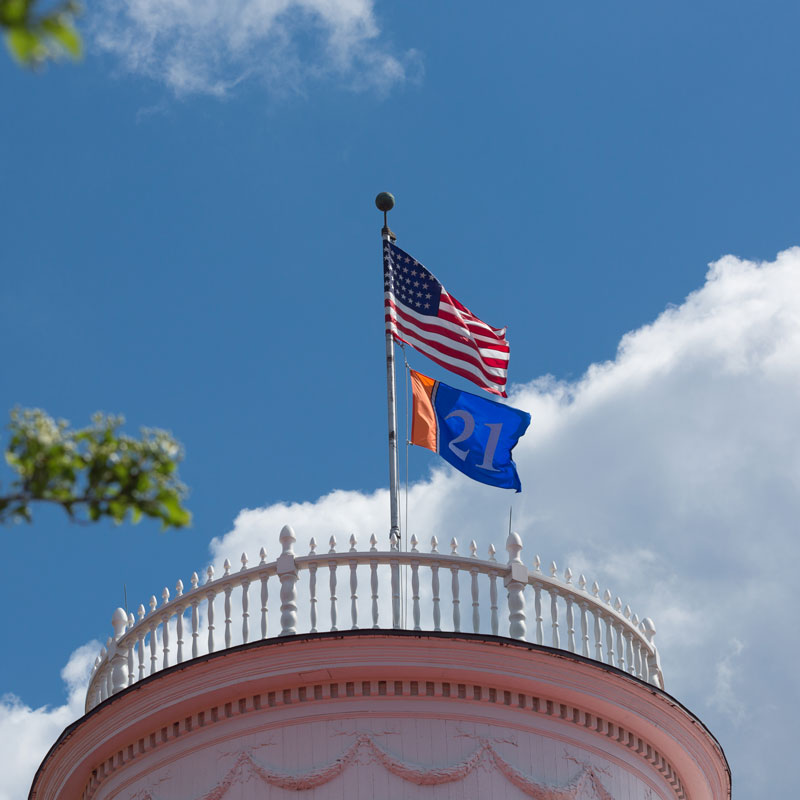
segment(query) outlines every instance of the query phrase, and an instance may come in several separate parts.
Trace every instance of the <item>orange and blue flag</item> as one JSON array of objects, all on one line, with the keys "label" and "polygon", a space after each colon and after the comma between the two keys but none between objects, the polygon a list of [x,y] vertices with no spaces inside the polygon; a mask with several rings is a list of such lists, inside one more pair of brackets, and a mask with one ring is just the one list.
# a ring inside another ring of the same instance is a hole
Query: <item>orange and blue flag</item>
[{"label": "orange and blue flag", "polygon": [[454,388],[410,369],[413,396],[413,417],[411,437],[412,444],[430,449],[470,478],[489,485],[521,491],[521,484],[511,453],[521,436],[526,432],[531,420],[530,413]]}]

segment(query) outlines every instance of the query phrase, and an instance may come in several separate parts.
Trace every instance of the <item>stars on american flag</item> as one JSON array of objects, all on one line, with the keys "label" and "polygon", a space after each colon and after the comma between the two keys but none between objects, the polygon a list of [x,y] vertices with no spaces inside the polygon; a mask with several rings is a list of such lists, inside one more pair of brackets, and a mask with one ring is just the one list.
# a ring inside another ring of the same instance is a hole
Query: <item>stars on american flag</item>
[{"label": "stars on american flag", "polygon": [[436,315],[441,293],[441,284],[419,262],[407,255],[402,255],[386,245],[384,249],[384,289],[392,295],[394,300],[419,313],[429,315]]}]

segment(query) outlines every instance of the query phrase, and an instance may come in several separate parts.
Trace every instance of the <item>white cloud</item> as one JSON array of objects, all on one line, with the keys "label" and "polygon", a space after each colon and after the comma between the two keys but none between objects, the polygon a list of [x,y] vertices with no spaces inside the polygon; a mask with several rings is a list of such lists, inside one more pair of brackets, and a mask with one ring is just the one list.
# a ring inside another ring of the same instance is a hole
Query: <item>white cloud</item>
[{"label": "white cloud", "polygon": [[[546,377],[516,388],[509,402],[532,412],[534,425],[515,451],[525,492],[514,500],[514,521],[526,544],[523,555],[529,564],[536,552],[609,587],[641,615],[655,618],[668,690],[706,721],[728,751],[739,798],[794,791],[785,769],[794,735],[793,709],[800,699],[794,666],[800,658],[800,644],[791,614],[793,594],[787,568],[800,558],[800,249],[782,252],[774,262],[758,264],[728,256],[711,265],[704,286],[650,324],[623,337],[615,360],[593,365],[579,381],[565,384]],[[211,544],[214,557],[257,551],[262,542],[276,550],[279,527],[290,521],[298,535],[301,553],[312,534],[321,545],[334,532],[343,546],[348,533],[386,535],[388,495],[338,491],[313,502],[242,511],[231,534]],[[441,541],[478,539],[482,552],[491,541],[501,547],[510,494],[476,484],[446,468],[410,488],[410,528],[425,541],[435,532]]]},{"label": "white cloud", "polygon": [[36,770],[44,757],[64,728],[82,714],[90,669],[100,648],[100,642],[92,641],[74,651],[61,674],[67,690],[67,701],[62,705],[54,708],[44,707],[34,709],[26,705],[13,694],[7,694],[0,698],[0,742],[4,743],[0,751],[0,800],[18,800],[27,795]]},{"label": "white cloud", "polygon": [[[795,666],[800,659],[791,568],[800,555],[800,248],[781,253],[774,262],[757,264],[727,256],[711,266],[704,286],[650,324],[625,336],[614,361],[593,365],[581,379],[571,384],[543,378],[516,389],[509,401],[532,412],[534,425],[515,451],[525,492],[516,496],[474,483],[445,467],[410,488],[410,529],[425,542],[435,533],[443,544],[456,535],[463,549],[475,537],[484,553],[490,541],[502,548],[509,501],[514,503],[515,526],[523,536],[527,564],[537,552],[611,588],[640,615],[654,617],[668,691],[704,719],[729,754],[737,797],[793,796],[792,751],[800,691]],[[311,535],[324,553],[331,533],[345,549],[350,532],[357,534],[363,547],[373,531],[385,542],[388,516],[387,492],[335,491],[317,501],[241,511],[231,532],[210,544],[215,563],[246,551],[254,558],[263,543],[273,559],[278,553],[277,533],[288,522],[298,535],[298,552],[304,553]],[[69,720],[80,713],[82,694],[73,683],[68,703],[60,708],[32,710],[9,698],[0,709],[0,740],[9,743],[3,756],[0,798],[21,796],[42,754]],[[367,615],[367,599],[362,597],[361,614]],[[435,458],[417,450],[414,458]]]},{"label": "white cloud", "polygon": [[178,95],[197,93],[223,96],[243,81],[261,79],[275,92],[300,91],[309,79],[333,78],[355,89],[374,88],[382,91],[420,70],[419,56],[412,50],[397,55],[382,38],[374,14],[372,0],[100,0],[91,13],[92,38],[97,48],[117,56],[125,70],[164,82]]}]

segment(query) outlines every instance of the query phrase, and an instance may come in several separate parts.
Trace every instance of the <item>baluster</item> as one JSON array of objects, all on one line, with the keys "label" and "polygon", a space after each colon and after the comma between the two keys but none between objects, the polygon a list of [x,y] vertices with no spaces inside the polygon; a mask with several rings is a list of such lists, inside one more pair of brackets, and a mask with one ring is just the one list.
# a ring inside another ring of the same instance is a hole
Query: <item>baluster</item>
[{"label": "baluster", "polygon": [[110,648],[113,653],[111,660],[111,692],[116,693],[127,687],[128,683],[128,657],[123,652],[119,645],[120,640],[124,634],[128,619],[125,609],[117,608],[112,615],[112,624],[114,632],[113,648]]},{"label": "baluster", "polygon": [[[602,662],[603,658],[602,632],[601,627],[601,620],[595,604],[592,611],[594,623],[595,657],[596,660]],[[599,585],[596,580],[592,586],[592,595],[599,600]]]},{"label": "baluster", "polygon": [[[625,671],[625,656],[623,639],[622,626],[617,619],[615,620],[616,640],[618,655],[618,668]],[[618,614],[621,613],[622,606],[621,599],[617,596],[614,607]]]},{"label": "baluster", "polygon": [[[552,645],[555,648],[560,648],[559,615],[558,602],[558,590],[552,587],[548,587],[549,596],[550,596],[551,615]],[[556,578],[557,567],[556,562],[552,561],[550,567],[550,576]]]},{"label": "baluster", "polygon": [[90,710],[100,703],[102,698],[102,692],[100,684],[100,676],[99,674],[100,662],[101,664],[99,655],[95,660],[92,672],[92,681],[90,685],[92,690],[91,702],[89,704],[88,709]]},{"label": "baluster", "polygon": [[106,641],[106,648],[105,663],[103,673],[106,693],[106,697],[110,697],[113,693],[112,663],[114,643],[112,637],[108,637]]},{"label": "baluster", "polygon": [[156,597],[152,595],[149,604],[151,614],[150,625],[150,657],[151,665],[149,674],[153,674],[157,668],[157,641],[156,637],[157,621],[152,619],[152,615],[154,615],[157,604]]},{"label": "baluster", "polygon": [[[451,566],[451,586],[453,609],[453,624],[455,633],[460,631],[460,605],[459,592],[460,588],[459,583],[459,570],[458,566]],[[457,540],[454,536],[451,540],[451,555],[457,556]]]},{"label": "baluster", "polygon": [[[633,673],[638,677],[642,678],[641,659],[641,645],[638,635],[633,640]],[[637,614],[633,614],[631,622],[638,634],[639,625],[639,619]]]},{"label": "baluster", "polygon": [[191,604],[192,611],[191,618],[192,656],[195,659],[198,655],[199,617],[198,608],[198,599],[195,590],[197,589],[199,580],[197,573],[193,572],[191,578],[191,590],[192,595]]},{"label": "baluster", "polygon": [[[607,663],[613,666],[615,663],[614,659],[615,655],[614,651],[613,630],[613,616],[610,614],[605,614],[604,618],[606,625],[606,655]],[[607,588],[603,597],[603,599],[607,606],[611,604],[611,593]]]},{"label": "baluster", "polygon": [[498,600],[497,582],[498,572],[494,570],[489,571],[490,585],[490,622],[492,635],[498,635],[499,631]]},{"label": "baluster", "polygon": [[[478,573],[477,567],[471,567],[470,571],[471,577],[472,618],[473,628],[473,633],[479,633],[480,625],[479,594]],[[477,545],[474,539],[470,543],[471,557],[477,559]]]},{"label": "baluster", "polygon": [[[337,563],[333,560],[329,561],[330,578],[329,582],[330,590],[330,601],[331,631],[337,631],[337,601],[336,590],[337,584],[336,569]],[[330,546],[329,554],[335,553],[336,538],[332,535],[329,540]]]},{"label": "baluster", "polygon": [[567,644],[569,652],[576,652],[575,632],[574,621],[574,613],[572,592],[570,590],[572,578],[572,570],[568,567],[565,571],[565,581],[567,585],[567,591],[565,592],[566,610],[566,615],[568,634]]},{"label": "baluster", "polygon": [[100,698],[101,702],[109,697],[108,685],[108,681],[106,677],[106,667],[105,660],[107,655],[107,651],[105,647],[102,647],[100,653],[100,666],[98,672],[98,681]]},{"label": "baluster", "polygon": [[[439,586],[439,578],[438,574],[439,566],[438,562],[433,562],[431,566],[431,570],[433,613],[434,630],[437,631],[441,630]],[[438,540],[436,536],[432,536],[431,541],[432,553],[438,553]]]},{"label": "baluster", "polygon": [[[351,629],[358,629],[357,619],[358,615],[357,602],[357,566],[358,562],[355,557],[349,561],[350,567],[350,573]],[[350,547],[349,552],[353,553],[357,552],[356,548],[357,540],[354,534],[350,535]]]},{"label": "baluster", "polygon": [[[183,617],[185,609],[185,605],[181,605],[177,608],[176,621],[177,655],[177,664],[183,663]],[[181,597],[183,594],[183,582],[179,579],[176,585],[176,597]]]},{"label": "baluster", "polygon": [[[648,659],[649,652],[646,644],[642,643],[642,680],[652,683],[650,679],[650,665]],[[644,631],[644,619],[639,624],[639,632],[644,636],[646,635]]]},{"label": "baluster", "polygon": [[[231,596],[233,587],[230,583],[225,586],[224,593],[224,604],[225,626],[224,636],[225,648],[230,648],[231,644],[231,626],[232,622],[231,615]],[[226,558],[223,565],[224,569],[223,579],[229,576],[231,565],[230,561]]]},{"label": "baluster", "polygon": [[[392,625],[395,630],[401,628],[400,609],[400,596],[399,573],[399,560],[390,560],[391,580],[392,604]],[[399,539],[392,549],[399,550]]]},{"label": "baluster", "polygon": [[[419,560],[412,560],[411,563],[412,576],[411,580],[412,586],[412,610],[414,630],[420,630],[420,609],[419,586]],[[417,553],[418,538],[412,533],[411,540],[411,553]]]},{"label": "baluster", "polygon": [[661,673],[660,660],[658,650],[653,640],[656,630],[654,623],[649,617],[642,620],[642,630],[653,652],[647,652],[646,660],[647,678],[648,682],[660,688],[664,689],[663,678]]},{"label": "baluster", "polygon": [[145,615],[145,608],[141,603],[137,611],[139,628],[137,639],[138,676],[138,680],[142,680],[145,676],[145,650],[144,645],[145,631],[142,622]]},{"label": "baluster", "polygon": [[[581,655],[588,657],[589,655],[588,615],[588,608],[585,601],[579,599],[578,604],[580,609],[581,629]],[[581,574],[578,581],[578,588],[581,593],[585,593],[585,588],[587,582],[585,576]]]},{"label": "baluster", "polygon": [[518,533],[509,533],[506,543],[506,548],[509,557],[508,564],[508,572],[504,579],[504,584],[507,590],[507,598],[509,613],[509,637],[517,639],[525,639],[526,629],[524,603],[524,589],[528,579],[528,572],[520,557],[522,543]]},{"label": "baluster", "polygon": [[[370,564],[371,607],[372,615],[372,627],[375,629],[379,628],[378,584],[378,579],[377,568],[378,564],[376,559],[371,559]],[[374,533],[370,536],[370,552],[377,552],[377,539]]]},{"label": "baluster", "polygon": [[[265,571],[260,573],[261,594],[261,638],[266,639],[268,632],[268,575]],[[260,559],[259,567],[266,564],[266,558],[267,554],[265,548],[261,547],[259,555]]]},{"label": "baluster", "polygon": [[[309,573],[310,616],[311,628],[310,632],[313,633],[317,632],[317,608],[316,585],[316,575],[318,566],[316,561],[308,563]],[[310,548],[309,556],[315,556],[317,544],[315,538],[312,537],[309,544]]]},{"label": "baluster", "polygon": [[[163,668],[167,668],[169,665],[169,624],[170,614],[164,614],[162,617],[162,632]],[[170,595],[168,588],[166,586],[162,593],[162,606],[166,606],[168,603]]]},{"label": "baluster", "polygon": [[[134,658],[134,642],[131,638],[127,651],[128,677],[128,685],[131,686],[135,679]],[[132,630],[135,625],[135,619],[133,614],[129,612],[128,619],[128,631]]]},{"label": "baluster", "polygon": [[[242,642],[246,644],[249,640],[249,594],[250,580],[246,578],[242,582],[242,592],[241,596],[242,608]],[[248,557],[244,551],[241,556],[241,567],[240,572],[247,571]]]},{"label": "baluster", "polygon": [[[207,619],[208,641],[208,653],[213,653],[215,644],[214,639],[214,600],[216,593],[213,588],[206,592],[207,602]],[[213,566],[209,565],[207,573],[206,587],[213,580],[214,572]]]},{"label": "baluster", "polygon": [[536,643],[542,646],[544,636],[541,593],[542,589],[541,585],[537,581],[534,585],[534,605],[536,624]]},{"label": "baluster", "polygon": [[[544,640],[544,633],[542,609],[542,600],[541,596],[542,586],[539,582],[534,582],[534,603],[536,619],[536,643],[542,645]],[[539,554],[536,554],[533,561],[534,573],[541,574],[541,560]]]},{"label": "baluster", "polygon": [[[635,666],[633,662],[633,651],[632,636],[629,628],[625,625],[623,634],[625,642],[625,661],[627,666],[627,670],[630,674],[635,672]],[[631,613],[630,605],[626,605],[623,614],[626,619],[630,621]]]},{"label": "baluster", "polygon": [[296,633],[297,617],[297,597],[296,584],[298,575],[293,548],[296,538],[291,527],[287,525],[282,528],[279,537],[283,550],[276,563],[277,569],[281,584],[280,590],[281,608],[281,635],[292,635]]}]

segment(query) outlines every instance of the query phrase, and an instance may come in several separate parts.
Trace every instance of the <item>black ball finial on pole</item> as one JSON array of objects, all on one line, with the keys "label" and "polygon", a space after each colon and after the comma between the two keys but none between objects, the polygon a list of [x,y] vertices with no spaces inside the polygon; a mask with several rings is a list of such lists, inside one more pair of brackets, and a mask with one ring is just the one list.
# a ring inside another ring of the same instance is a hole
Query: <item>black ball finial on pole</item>
[{"label": "black ball finial on pole", "polygon": [[390,192],[380,192],[375,199],[375,204],[378,209],[384,213],[384,226],[381,234],[388,235],[393,242],[397,239],[393,232],[389,229],[388,225],[387,214],[395,205],[395,198]]}]

